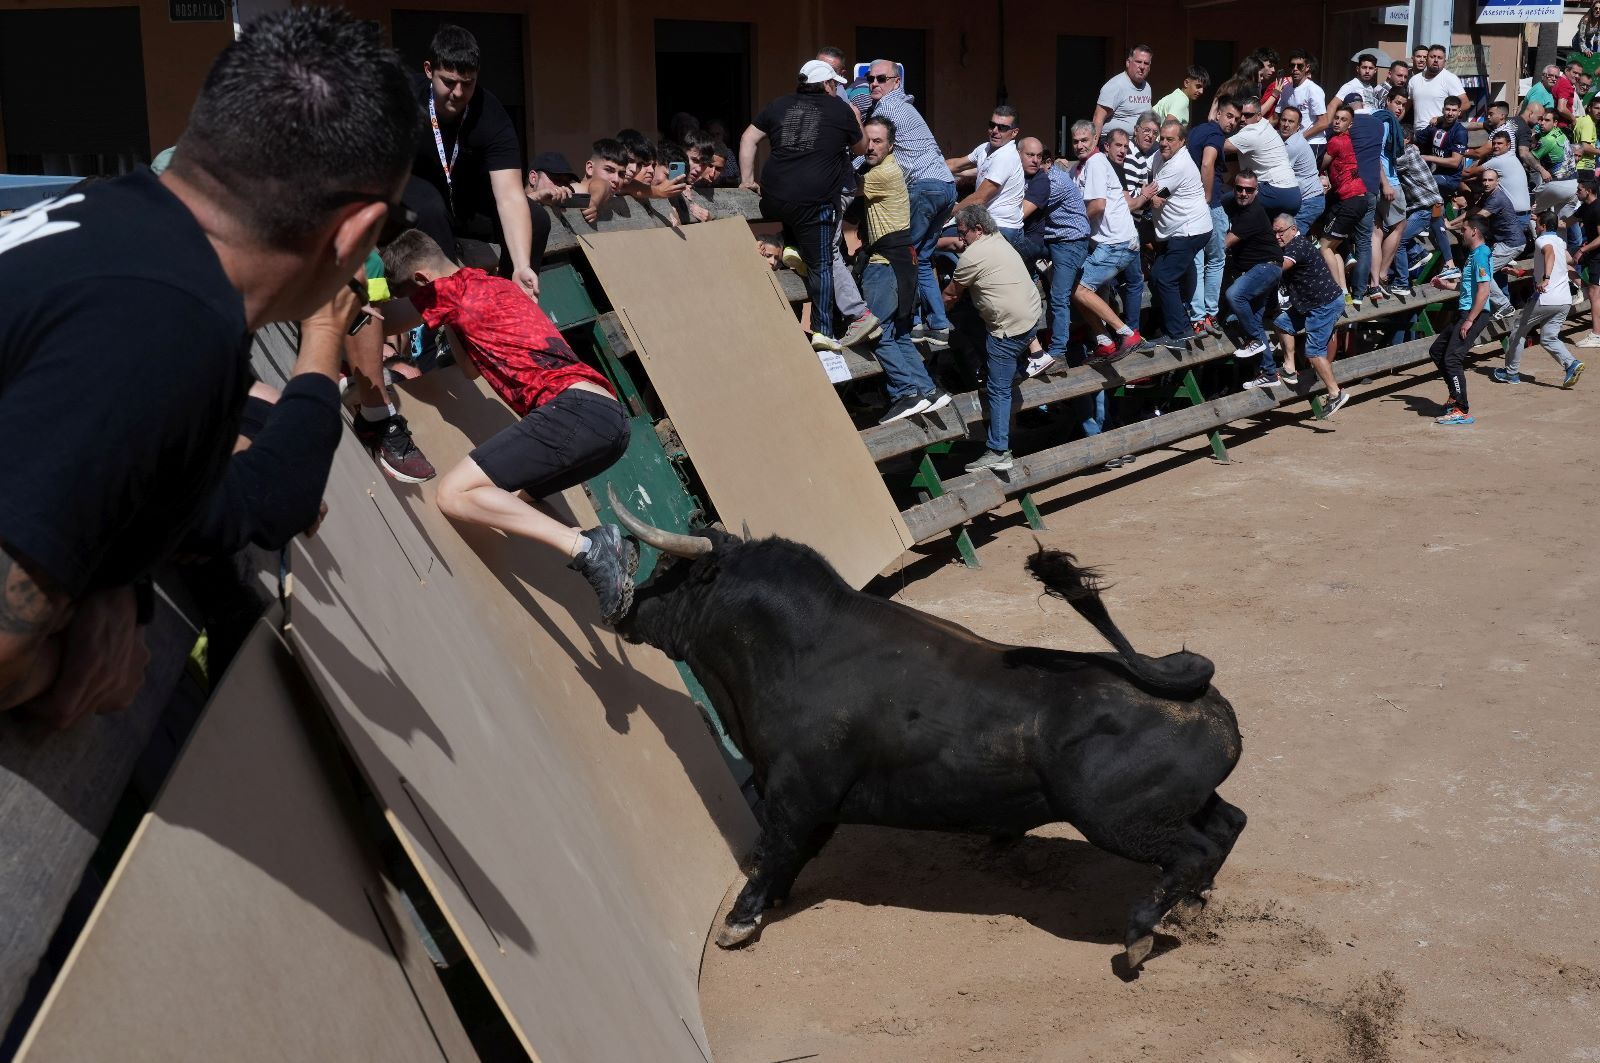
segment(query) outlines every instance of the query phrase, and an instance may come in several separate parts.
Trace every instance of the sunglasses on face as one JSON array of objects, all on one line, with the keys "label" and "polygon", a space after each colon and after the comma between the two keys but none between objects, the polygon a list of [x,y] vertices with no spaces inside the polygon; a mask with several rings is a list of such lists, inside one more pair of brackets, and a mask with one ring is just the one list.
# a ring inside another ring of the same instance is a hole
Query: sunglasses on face
[{"label": "sunglasses on face", "polygon": [[1256,111],[1242,111],[1239,115],[1243,118],[1254,118],[1258,116],[1260,112]]},{"label": "sunglasses on face", "polygon": [[1013,124],[1003,124],[991,122],[987,126],[989,130],[1004,131],[1009,131],[1017,127]]},{"label": "sunglasses on face", "polygon": [[1306,64],[1302,62],[1291,62],[1288,67],[1292,70],[1306,69]]},{"label": "sunglasses on face", "polygon": [[1236,194],[1241,195],[1253,195],[1257,192],[1257,188],[1254,186],[1236,186]]},{"label": "sunglasses on face", "polygon": [[887,74],[882,74],[874,75],[868,74],[865,79],[869,83],[878,84],[882,84],[897,78],[897,75]]}]

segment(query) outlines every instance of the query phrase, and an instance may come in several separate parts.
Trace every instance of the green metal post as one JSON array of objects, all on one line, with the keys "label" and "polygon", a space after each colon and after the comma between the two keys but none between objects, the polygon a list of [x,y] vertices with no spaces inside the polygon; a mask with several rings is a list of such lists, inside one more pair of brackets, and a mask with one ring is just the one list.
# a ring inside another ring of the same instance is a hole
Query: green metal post
[{"label": "green metal post", "polygon": [[1047,528],[1034,500],[1031,492],[1024,492],[1019,499],[1021,510],[1031,528],[1037,531],[1043,531]]},{"label": "green metal post", "polygon": [[[1200,405],[1206,400],[1191,369],[1186,369],[1183,378],[1173,392],[1173,398],[1184,397],[1193,405]],[[1219,432],[1213,429],[1207,436],[1215,458],[1222,463],[1229,463],[1230,459]]]},{"label": "green metal post", "polygon": [[[951,448],[951,440],[932,444],[925,449],[916,474],[911,481],[911,486],[918,489],[922,501],[944,495],[940,479],[931,459],[931,455],[947,453]],[[958,550],[967,567],[975,569],[981,566],[967,529],[963,526],[951,531]]]}]

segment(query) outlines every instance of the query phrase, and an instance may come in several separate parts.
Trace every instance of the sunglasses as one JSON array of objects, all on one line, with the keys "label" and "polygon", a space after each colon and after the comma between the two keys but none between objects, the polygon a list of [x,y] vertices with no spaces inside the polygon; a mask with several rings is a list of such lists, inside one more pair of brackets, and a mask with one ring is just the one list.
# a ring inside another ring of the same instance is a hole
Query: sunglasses
[{"label": "sunglasses", "polygon": [[897,78],[897,75],[888,74],[872,75],[870,74],[865,77],[866,82],[874,84],[882,84]]},{"label": "sunglasses", "polygon": [[1251,118],[1258,117],[1260,112],[1258,111],[1241,111],[1241,117],[1246,118]]},{"label": "sunglasses", "polygon": [[991,130],[1008,131],[1016,128],[1015,124],[1003,124],[991,122],[987,124],[987,128]]},{"label": "sunglasses", "polygon": [[1259,190],[1254,186],[1236,186],[1236,194],[1241,195],[1253,195]]}]

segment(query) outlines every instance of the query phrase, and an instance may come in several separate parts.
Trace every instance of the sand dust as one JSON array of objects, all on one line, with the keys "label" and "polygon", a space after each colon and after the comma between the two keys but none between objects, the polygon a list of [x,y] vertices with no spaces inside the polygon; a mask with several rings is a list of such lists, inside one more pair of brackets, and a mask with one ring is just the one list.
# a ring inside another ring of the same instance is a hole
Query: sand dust
[{"label": "sand dust", "polygon": [[[1154,872],[1096,850],[1062,824],[1005,846],[980,838],[844,827],[748,949],[707,951],[701,979],[704,1010],[718,1063],[817,1061],[1309,1061],[1600,1060],[1600,938],[1595,867],[1600,866],[1600,668],[1600,416],[1600,379],[1562,393],[1553,363],[1531,350],[1524,361],[1539,383],[1512,388],[1472,374],[1475,427],[1436,428],[1428,417],[1444,390],[1432,376],[1386,377],[1326,425],[1295,409],[1226,433],[1236,464],[1220,466],[1194,452],[1147,455],[1125,470],[1076,478],[1040,496],[1050,528],[1041,539],[1107,571],[1111,612],[1141,651],[1164,654],[1185,644],[1217,661],[1217,684],[1237,708],[1246,747],[1223,793],[1251,817],[1206,909],[1168,922],[1141,977],[1125,984],[1111,970],[1128,908]],[[907,566],[897,598],[1002,641],[1072,648],[1104,648],[1066,604],[1043,598],[1022,567],[1033,537],[1012,506],[975,526],[984,569],[968,572],[942,546]]]}]

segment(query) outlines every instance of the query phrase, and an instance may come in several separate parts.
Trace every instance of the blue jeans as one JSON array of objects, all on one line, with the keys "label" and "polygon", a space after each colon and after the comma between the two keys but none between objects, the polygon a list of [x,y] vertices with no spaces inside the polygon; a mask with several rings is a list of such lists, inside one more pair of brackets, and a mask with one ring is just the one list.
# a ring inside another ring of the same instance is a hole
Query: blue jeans
[{"label": "blue jeans", "polygon": [[1270,218],[1282,213],[1286,213],[1297,216],[1302,203],[1302,199],[1298,186],[1287,188],[1269,185],[1263,181],[1259,183],[1259,191],[1258,200],[1267,211]]},{"label": "blue jeans", "polygon": [[[1275,299],[1277,289],[1282,277],[1282,266],[1268,261],[1252,266],[1237,278],[1226,292],[1227,305],[1238,318],[1245,332],[1253,340],[1267,344],[1268,338],[1263,325],[1263,318],[1269,299]],[[1277,374],[1269,349],[1263,356],[1263,371],[1269,375]]]},{"label": "blue jeans", "polygon": [[1312,226],[1320,219],[1326,208],[1326,197],[1322,195],[1303,198],[1298,209],[1295,213],[1296,227],[1302,234],[1309,235]]},{"label": "blue jeans", "polygon": [[1335,298],[1323,306],[1306,313],[1302,313],[1292,308],[1282,311],[1274,321],[1274,327],[1286,333],[1306,332],[1307,336],[1303,354],[1308,358],[1328,357],[1328,348],[1334,328],[1343,315],[1344,304],[1342,296]]},{"label": "blue jeans", "polygon": [[989,425],[985,445],[992,451],[1001,452],[1009,450],[1009,428],[1014,380],[1027,358],[1027,349],[1035,331],[1031,329],[1015,337],[1003,337],[990,333],[986,341],[987,363],[986,392],[989,404]]},{"label": "blue jeans", "polygon": [[1208,232],[1190,236],[1177,236],[1170,238],[1156,256],[1151,271],[1150,283],[1156,295],[1163,321],[1163,331],[1168,339],[1179,342],[1186,340],[1192,332],[1188,309],[1197,289],[1196,254],[1211,242],[1212,234]]},{"label": "blue jeans", "polygon": [[1135,248],[1117,276],[1117,286],[1121,295],[1124,323],[1132,329],[1137,330],[1141,328],[1142,304],[1145,287],[1145,276],[1143,271],[1142,256],[1139,250]]},{"label": "blue jeans", "polygon": [[1062,357],[1066,354],[1071,322],[1071,300],[1091,248],[1091,240],[1085,239],[1048,242],[1045,247],[1051,262],[1049,305],[1051,340],[1046,352],[1055,357]]},{"label": "blue jeans", "polygon": [[1211,207],[1212,231],[1211,241],[1195,256],[1195,267],[1201,278],[1194,297],[1189,306],[1189,314],[1191,321],[1197,322],[1206,317],[1217,317],[1220,309],[1221,284],[1225,266],[1226,236],[1230,228],[1230,219],[1220,204]]},{"label": "blue jeans", "polygon": [[1371,283],[1372,257],[1372,238],[1377,200],[1377,196],[1370,192],[1365,195],[1365,209],[1361,219],[1357,224],[1353,238],[1356,244],[1355,251],[1356,262],[1354,288],[1355,293],[1364,293]]},{"label": "blue jeans", "polygon": [[917,257],[919,303],[927,326],[934,329],[949,329],[950,323],[944,309],[942,296],[933,267],[933,255],[943,221],[956,201],[955,183],[925,178],[907,183],[911,218],[909,232]]},{"label": "blue jeans", "polygon": [[929,391],[935,386],[909,334],[911,315],[908,309],[902,313],[899,305],[897,282],[891,265],[879,263],[868,263],[865,268],[862,279],[862,293],[869,309],[881,322],[882,333],[876,343],[875,354],[884,371],[891,400]]}]

